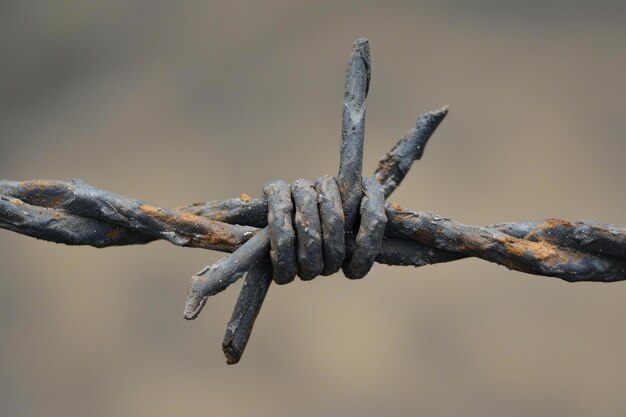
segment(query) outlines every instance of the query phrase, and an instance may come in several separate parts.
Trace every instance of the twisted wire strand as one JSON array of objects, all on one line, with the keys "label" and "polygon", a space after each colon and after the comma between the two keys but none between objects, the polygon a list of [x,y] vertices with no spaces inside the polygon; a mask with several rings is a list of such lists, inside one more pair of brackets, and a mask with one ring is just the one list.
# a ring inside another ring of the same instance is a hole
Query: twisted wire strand
[{"label": "twisted wire strand", "polygon": [[[147,243],[161,239],[176,245],[231,252],[239,248],[263,230],[245,223],[263,227],[267,226],[267,217],[261,217],[267,210],[267,202],[262,199],[243,200],[239,198],[191,205],[184,209],[163,209],[153,206],[149,213],[121,204],[116,205],[116,216],[95,212],[89,218],[68,210],[62,200],[58,200],[55,195],[61,183],[72,200],[83,198],[100,205],[104,200],[100,193],[111,194],[89,185],[90,195],[83,194],[71,183],[43,180],[21,182],[0,181],[0,228],[48,241],[70,245],[87,245],[99,248]],[[430,212],[415,212],[400,209],[397,205],[388,205],[386,209],[388,220],[386,234],[376,262],[389,265],[420,266],[471,257],[479,257],[506,266],[508,262],[523,256],[514,252],[506,253],[504,243],[496,240],[474,254],[469,245],[480,234],[493,235],[496,231],[513,239],[544,243],[568,254],[575,254],[590,261],[597,256],[612,261],[611,265],[618,266],[620,260],[626,259],[626,227],[590,221],[571,221],[552,219],[515,223],[503,223],[485,227],[469,226]],[[537,275],[555,276],[568,281],[618,281],[626,277],[603,276],[608,269],[597,268],[595,276],[585,277],[577,273],[550,275],[559,271],[544,268],[545,272]],[[410,215],[414,219],[425,219],[418,225],[414,221],[399,228],[395,223]],[[346,252],[354,249],[354,234],[346,234]],[[449,238],[446,242],[441,231],[455,231],[455,245]],[[152,221],[156,228],[145,233],[140,225]],[[501,263],[494,259],[497,252],[506,254]],[[37,194],[39,206],[28,198]],[[125,217],[116,217],[122,210],[128,210]],[[519,266],[511,269],[532,273]],[[249,217],[242,218],[242,212],[251,212]],[[226,217],[232,224],[217,220]],[[167,213],[166,222],[163,214],[154,213]],[[81,182],[79,188],[87,185]]]},{"label": "twisted wire strand", "polygon": [[421,159],[426,143],[448,112],[446,107],[421,116],[414,127],[381,160],[373,177],[361,177],[365,119],[365,103],[371,75],[369,47],[366,40],[360,39],[355,44],[346,73],[339,175],[335,178],[325,175],[314,182],[299,180],[290,186],[282,181],[267,184],[262,199],[252,199],[244,195],[235,199],[194,204],[174,209],[161,208],[90,186],[79,180],[68,182],[41,180],[18,182],[0,180],[0,228],[45,240],[72,245],[90,245],[96,247],[142,244],[161,239],[176,245],[209,249],[233,253],[194,275],[189,289],[184,315],[188,320],[197,317],[209,296],[219,293],[244,275],[244,282],[224,338],[223,349],[229,364],[240,360],[272,280],[282,284],[292,281],[297,273],[303,279],[332,274],[341,268],[348,278],[362,278],[376,261],[383,264],[420,266],[476,257],[530,274],[557,277],[570,282],[587,281],[613,282],[626,279],[626,228],[589,221],[572,222],[554,219],[517,223],[503,223],[487,227],[469,226],[429,212],[412,212],[383,201],[400,185],[415,160]]}]

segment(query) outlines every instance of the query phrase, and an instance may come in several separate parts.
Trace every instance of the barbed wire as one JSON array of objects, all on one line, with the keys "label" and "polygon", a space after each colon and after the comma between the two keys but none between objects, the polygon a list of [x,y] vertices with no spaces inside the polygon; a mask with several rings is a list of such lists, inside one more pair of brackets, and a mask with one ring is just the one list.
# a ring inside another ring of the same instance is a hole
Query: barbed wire
[{"label": "barbed wire", "polygon": [[223,349],[229,364],[237,363],[241,358],[272,280],[279,284],[290,283],[297,275],[306,280],[342,270],[347,277],[355,279],[364,277],[374,263],[415,267],[475,257],[526,273],[560,278],[569,282],[589,281],[612,282],[626,279],[626,228],[589,221],[573,222],[555,219],[517,223],[504,223],[485,227],[471,226],[428,212],[410,211],[384,201],[401,184],[415,160],[421,159],[426,143],[447,114],[447,107],[420,116],[415,125],[380,161],[373,177],[362,177],[365,107],[371,74],[369,47],[367,39],[358,39],[347,66],[344,101],[339,175],[335,178],[326,175],[314,181],[299,180],[290,185],[282,181],[274,181],[265,186],[263,198],[253,199],[246,195],[234,199],[194,204],[173,209],[161,208],[91,186],[79,180],[68,182],[48,180],[0,181],[0,228],[41,239],[71,245],[87,245],[99,247],[141,244],[163,239],[175,245],[215,250],[232,253],[192,276],[184,312],[185,319],[196,318],[209,297],[224,290],[241,277],[245,278],[224,338]]}]

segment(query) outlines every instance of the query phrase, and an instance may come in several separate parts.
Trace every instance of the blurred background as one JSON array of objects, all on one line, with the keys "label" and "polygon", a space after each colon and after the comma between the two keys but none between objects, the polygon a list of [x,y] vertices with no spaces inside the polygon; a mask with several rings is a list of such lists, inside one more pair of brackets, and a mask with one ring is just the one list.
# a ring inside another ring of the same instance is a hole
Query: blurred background
[{"label": "blurred background", "polygon": [[[366,172],[372,172],[380,156],[411,128],[418,114],[449,104],[452,109],[419,162],[391,200],[416,210],[430,210],[472,225],[556,217],[626,224],[626,130],[626,3],[569,1],[315,1],[178,2],[138,1],[0,2],[0,179],[80,178],[93,185],[165,207],[248,194],[258,197],[263,184],[272,179],[312,178],[337,172],[343,79],[353,40],[364,35],[370,39],[373,73],[367,112]],[[514,272],[482,261],[470,260],[416,269],[378,266],[363,280],[354,282],[337,275],[271,289],[241,364],[226,366],[220,343],[240,286],[212,299],[196,322],[181,318],[189,276],[222,255],[198,249],[184,249],[161,242],[126,248],[65,247],[0,230],[0,416],[203,416],[207,415],[302,416],[556,416],[623,416],[626,408],[626,284],[576,284]]]}]

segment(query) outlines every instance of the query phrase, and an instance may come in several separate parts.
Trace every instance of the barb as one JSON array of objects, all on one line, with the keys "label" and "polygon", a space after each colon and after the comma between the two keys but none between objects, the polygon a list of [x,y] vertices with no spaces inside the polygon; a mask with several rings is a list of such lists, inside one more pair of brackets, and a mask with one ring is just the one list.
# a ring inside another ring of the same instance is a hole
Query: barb
[{"label": "barb", "polygon": [[185,319],[196,318],[209,297],[222,291],[241,277],[245,279],[223,341],[223,350],[230,365],[240,360],[272,280],[279,284],[291,282],[298,275],[305,280],[337,272],[341,267],[348,278],[360,278],[366,275],[373,263],[415,267],[475,257],[526,273],[560,278],[570,282],[588,281],[611,282],[626,280],[626,228],[588,221],[572,222],[554,219],[517,223],[503,223],[487,227],[469,226],[429,212],[414,212],[383,202],[402,182],[415,160],[420,159],[429,139],[449,111],[446,107],[422,115],[414,126],[381,160],[372,178],[361,177],[365,121],[365,101],[370,83],[371,65],[367,40],[359,39],[347,64],[339,173],[337,178],[323,176],[315,181],[299,180],[290,186],[281,180],[266,185],[263,199],[242,198],[194,204],[174,209],[161,208],[90,186],[79,180],[68,182],[41,180],[18,182],[0,180],[0,228],[45,240],[72,245],[87,245],[98,247],[144,244],[161,239],[176,245],[202,248],[233,253],[193,275],[185,306]]}]

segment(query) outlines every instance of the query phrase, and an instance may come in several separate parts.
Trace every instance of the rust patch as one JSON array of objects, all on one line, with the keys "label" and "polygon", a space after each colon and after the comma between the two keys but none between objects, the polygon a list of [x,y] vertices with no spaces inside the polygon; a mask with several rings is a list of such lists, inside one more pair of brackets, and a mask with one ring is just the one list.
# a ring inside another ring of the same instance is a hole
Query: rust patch
[{"label": "rust patch", "polygon": [[[418,214],[406,211],[398,210],[394,213],[392,213],[392,218],[388,219],[401,224],[405,222],[410,222],[414,219],[418,218],[419,216]],[[422,219],[417,219],[418,222]]]},{"label": "rust patch", "polygon": [[226,218],[226,213],[228,213],[224,210],[221,210],[211,213],[209,218],[212,220],[219,221],[224,221]]},{"label": "rust patch", "polygon": [[525,241],[517,241],[507,237],[497,239],[498,242],[503,244],[505,251],[509,254],[516,257],[521,257],[527,252],[531,251],[532,252],[528,246]]},{"label": "rust patch", "polygon": [[244,242],[239,242],[235,235],[222,224],[211,221],[209,221],[211,224],[200,237],[194,237],[193,242],[194,242],[194,246],[207,248],[211,247],[230,248],[236,248]]},{"label": "rust patch", "polygon": [[[381,184],[385,182],[385,177],[390,177],[389,179],[393,178],[391,175],[395,168],[398,163],[398,158],[391,154],[387,154],[384,158],[380,160],[378,164],[378,168],[376,174],[376,180],[380,182]],[[391,152],[395,151],[395,145],[394,147]]]},{"label": "rust patch", "polygon": [[541,225],[545,228],[554,228],[560,226],[565,226],[570,227],[574,225],[570,222],[565,220],[557,219],[549,219]]},{"label": "rust patch", "polygon": [[201,220],[202,219],[198,216],[193,214],[185,213],[181,213],[177,215],[177,218],[181,219],[183,222],[187,223],[194,224]]},{"label": "rust patch", "polygon": [[114,228],[110,230],[106,233],[106,235],[107,239],[114,240],[119,238],[122,234],[123,233],[123,229],[119,228]]},{"label": "rust patch", "polygon": [[151,217],[168,224],[173,227],[177,226],[177,235],[190,239],[185,246],[208,248],[231,249],[238,246],[243,242],[238,241],[236,234],[234,234],[229,225],[192,214],[178,211],[172,212],[151,205],[143,204],[139,207],[142,212]]},{"label": "rust patch", "polygon": [[239,197],[241,201],[245,202],[246,203],[250,201],[251,199],[252,198],[248,195],[244,193],[241,193]]},{"label": "rust patch", "polygon": [[17,205],[25,205],[25,204],[22,200],[15,198],[12,197],[8,199],[12,204]]},{"label": "rust patch", "polygon": [[22,187],[27,190],[38,189],[42,189],[47,188],[49,184],[48,181],[44,180],[31,180],[29,181],[23,181],[19,183]]},{"label": "rust patch", "polygon": [[48,200],[48,202],[49,206],[53,207],[57,207],[61,206],[64,200],[60,197],[55,197]]},{"label": "rust patch", "polygon": [[60,208],[65,200],[61,197],[57,196],[51,197],[47,195],[43,194],[37,194],[37,190],[31,190],[32,195],[27,195],[25,196],[29,203],[36,206],[51,208]]},{"label": "rust patch", "polygon": [[183,212],[170,213],[169,211],[153,206],[147,204],[143,204],[138,208],[143,212],[152,217],[169,224],[174,223],[184,223],[193,225],[201,221],[203,219],[201,217],[194,214]]},{"label": "rust patch", "polygon": [[[160,221],[167,223],[171,223],[172,217],[166,212],[162,209],[151,205],[146,204],[142,204],[139,209],[146,214]],[[184,213],[180,213],[181,215]]]},{"label": "rust patch", "polygon": [[147,214],[154,215],[158,215],[161,210],[162,209],[157,208],[157,207],[146,204],[142,204],[140,207],[140,211],[141,210]]},{"label": "rust patch", "polygon": [[504,237],[502,238],[497,238],[496,241],[502,244],[506,253],[514,257],[530,256],[547,265],[554,266],[571,260],[573,256],[569,257],[564,255],[571,255],[563,251],[548,243],[542,241],[534,242],[520,239],[516,239],[512,237]]},{"label": "rust patch", "polygon": [[45,207],[60,207],[65,201],[67,197],[68,187],[67,185],[56,181],[40,180],[32,180],[30,181],[23,181],[18,184],[23,188],[19,192],[23,199],[34,205]]},{"label": "rust patch", "polygon": [[557,233],[565,227],[566,230],[570,228],[575,227],[571,222],[559,219],[549,219],[544,222],[538,225],[534,228],[527,234],[525,238],[534,241],[545,241],[549,240],[550,232],[554,230]]}]

